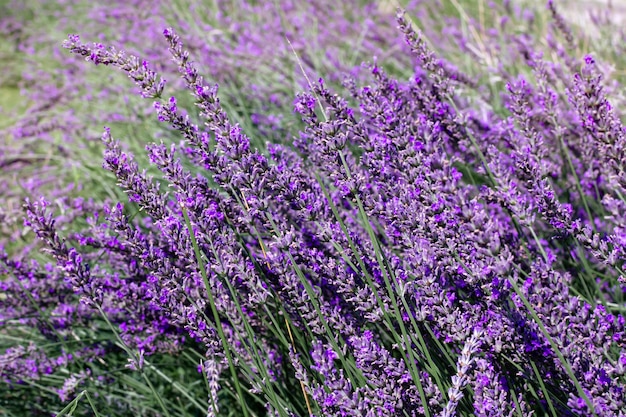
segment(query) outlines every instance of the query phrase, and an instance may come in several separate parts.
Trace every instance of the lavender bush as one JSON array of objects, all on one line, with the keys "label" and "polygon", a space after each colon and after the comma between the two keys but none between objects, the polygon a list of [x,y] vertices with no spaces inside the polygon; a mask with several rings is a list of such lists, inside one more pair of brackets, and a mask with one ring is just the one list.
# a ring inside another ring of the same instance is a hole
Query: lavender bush
[{"label": "lavender bush", "polygon": [[[8,44],[7,68],[11,69],[2,84],[23,93],[23,104],[9,126],[0,125],[3,135],[0,181],[6,189],[7,206],[2,210],[5,218],[13,221],[5,234],[11,233],[10,246],[24,247],[17,214],[24,196],[45,194],[50,200],[71,197],[120,199],[111,177],[102,174],[99,168],[101,124],[105,123],[127,134],[126,149],[140,156],[145,136],[160,136],[165,140],[176,140],[154,121],[140,101],[128,94],[122,76],[105,71],[96,73],[60,50],[59,40],[69,32],[77,32],[101,42],[122,45],[130,53],[139,54],[157,65],[156,69],[172,80],[171,87],[178,90],[184,85],[176,80],[176,71],[161,45],[162,29],[168,26],[179,27],[195,57],[210,69],[210,78],[221,84],[224,103],[232,117],[256,137],[265,137],[276,141],[287,140],[298,126],[298,120],[289,111],[294,94],[307,86],[299,68],[292,61],[292,46],[298,52],[306,69],[327,76],[332,80],[340,80],[344,72],[358,72],[360,62],[375,55],[385,58],[389,65],[403,71],[410,70],[410,60],[398,41],[400,37],[387,13],[376,5],[355,1],[337,6],[326,0],[305,4],[282,1],[279,9],[272,5],[258,5],[253,2],[223,2],[212,5],[185,1],[143,1],[86,2],[72,1],[51,3],[12,1],[3,10],[0,31],[15,44]],[[409,8],[426,10],[419,0]],[[11,103],[7,103],[5,111],[13,111]],[[293,41],[291,47],[285,40],[285,35]],[[192,102],[185,102],[192,112]],[[323,24],[325,30],[314,30]]]},{"label": "lavender bush", "polygon": [[[63,45],[68,51],[97,65],[115,67],[135,82],[141,97],[151,100],[158,121],[170,127],[163,139],[145,147],[151,171],[117,137],[113,125],[103,130],[104,168],[112,174],[129,201],[37,198],[33,192],[25,204],[25,226],[36,234],[53,262],[49,265],[30,257],[2,256],[2,327],[6,351],[0,358],[4,388],[3,407],[13,413],[27,401],[32,413],[119,415],[426,416],[481,415],[624,416],[626,412],[625,277],[624,130],[619,83],[608,80],[605,68],[593,55],[577,56],[576,37],[551,1],[552,27],[546,42],[549,54],[518,26],[535,20],[506,3],[492,10],[493,29],[466,16],[461,20],[470,34],[450,24],[443,35],[456,40],[461,51],[484,65],[485,74],[475,75],[436,54],[410,14],[399,11],[395,23],[407,54],[385,67],[385,55],[353,72],[339,61],[328,80],[315,76],[301,45],[290,43],[305,85],[292,104],[302,126],[290,142],[278,137],[293,130],[258,116],[253,133],[267,135],[265,141],[254,140],[223,106],[214,81],[225,70],[210,66],[208,78],[201,76],[202,43],[166,28],[161,43],[178,71],[180,85],[188,96],[166,94],[165,63],[153,64],[134,54],[70,35]],[[397,68],[403,61],[410,67],[410,77]]]}]

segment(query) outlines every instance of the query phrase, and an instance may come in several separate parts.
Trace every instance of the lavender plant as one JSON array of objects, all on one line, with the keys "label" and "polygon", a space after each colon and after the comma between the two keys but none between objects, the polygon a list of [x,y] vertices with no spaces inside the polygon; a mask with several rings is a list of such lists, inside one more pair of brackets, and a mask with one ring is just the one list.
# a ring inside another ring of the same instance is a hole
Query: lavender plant
[{"label": "lavender plant", "polygon": [[[100,128],[92,128],[103,123],[127,131],[126,147],[141,158],[142,135],[160,135],[166,140],[174,140],[167,131],[155,124],[138,101],[126,93],[122,77],[109,73],[96,74],[59,50],[58,39],[69,32],[77,32],[105,43],[122,44],[126,50],[159,63],[158,70],[174,79],[171,87],[182,87],[175,80],[176,71],[160,46],[162,28],[169,25],[180,28],[195,56],[211,68],[210,76],[222,86],[224,104],[234,118],[249,131],[277,140],[283,140],[299,121],[288,115],[294,91],[304,85],[298,69],[288,64],[292,52],[285,39],[286,35],[301,56],[306,68],[339,80],[346,71],[358,71],[360,61],[373,54],[385,57],[398,68],[406,68],[410,61],[402,50],[391,48],[398,37],[388,13],[378,9],[373,2],[362,7],[359,1],[336,7],[324,0],[306,5],[288,2],[270,7],[238,2],[210,6],[182,0],[174,2],[109,2],[105,4],[74,1],[42,5],[37,2],[10,2],[0,22],[8,38],[15,42],[15,56],[7,59],[11,84],[23,94],[21,111],[13,116],[10,124],[2,127],[2,182],[7,188],[6,220],[17,219],[16,212],[25,196],[44,194],[50,199],[70,197],[94,197],[93,190],[98,190],[98,198],[120,199],[110,177],[100,173],[98,160],[101,153],[99,145]],[[21,232],[18,224],[11,222],[9,243],[20,249]],[[315,31],[308,28],[319,26],[321,21],[334,26]],[[127,97],[122,105],[116,100],[121,94]],[[28,14],[32,23],[24,24]],[[326,53],[323,61],[316,57]],[[245,86],[237,80],[248,80]]]},{"label": "lavender plant", "polygon": [[[522,59],[527,70],[514,75],[503,64],[489,68],[500,81],[484,86],[435,53],[409,16],[399,11],[396,22],[415,68],[409,79],[395,76],[378,61],[364,66],[368,77],[347,76],[342,93],[321,78],[313,81],[296,47],[296,63],[302,65],[308,90],[297,95],[293,108],[304,126],[291,142],[257,144],[224,109],[216,84],[206,81],[176,31],[167,28],[162,41],[177,69],[183,86],[196,109],[183,109],[184,98],[166,95],[166,83],[152,64],[132,54],[70,35],[63,47],[95,64],[116,67],[134,81],[142,97],[151,100],[157,118],[179,136],[178,145],[161,141],[145,147],[156,176],[144,169],[107,126],[103,132],[104,168],[113,174],[130,203],[77,201],[69,218],[59,217],[45,198],[27,200],[25,225],[35,232],[54,262],[48,266],[2,256],[2,323],[18,339],[0,358],[0,373],[8,387],[55,386],[60,399],[76,409],[84,396],[94,413],[158,415],[387,416],[481,415],[623,416],[626,409],[626,352],[624,326],[624,132],[619,108],[610,103],[616,87],[607,83],[596,58],[573,56],[573,34],[552,2],[548,3],[556,22],[549,41],[555,60],[547,59],[525,34],[503,32],[512,61]],[[161,364],[176,360],[198,364],[197,383],[182,383],[159,369]],[[138,399],[129,402],[115,390],[133,386]],[[129,362],[123,372],[108,368],[122,357]],[[79,231],[64,227],[76,218],[85,219]],[[468,40],[460,48],[477,53]]]}]

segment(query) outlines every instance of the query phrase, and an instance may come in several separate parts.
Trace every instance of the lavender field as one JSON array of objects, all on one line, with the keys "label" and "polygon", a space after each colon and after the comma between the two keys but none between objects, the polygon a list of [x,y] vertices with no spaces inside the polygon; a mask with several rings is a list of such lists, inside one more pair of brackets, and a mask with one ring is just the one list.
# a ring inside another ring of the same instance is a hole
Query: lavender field
[{"label": "lavender field", "polygon": [[4,0],[0,8],[0,416],[40,416],[269,417],[626,416],[626,111],[626,34],[614,9],[598,9],[583,22],[568,1],[525,2],[476,0],[347,1],[113,0],[109,2]]}]

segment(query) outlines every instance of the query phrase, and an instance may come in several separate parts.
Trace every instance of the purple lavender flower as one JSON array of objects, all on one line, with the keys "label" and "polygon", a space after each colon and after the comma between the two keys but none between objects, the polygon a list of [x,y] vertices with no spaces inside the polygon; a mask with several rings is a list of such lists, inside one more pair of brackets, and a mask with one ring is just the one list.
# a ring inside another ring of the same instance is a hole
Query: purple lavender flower
[{"label": "purple lavender flower", "polygon": [[[194,23],[202,30],[189,35],[191,21],[180,30],[166,29],[160,48],[148,41],[144,56],[82,41],[74,34],[63,45],[95,65],[114,66],[134,81],[140,96],[152,100],[156,119],[170,128],[146,148],[151,170],[142,170],[139,156],[115,139],[120,131],[115,125],[104,129],[104,168],[113,175],[130,202],[76,203],[61,198],[60,217],[50,199],[27,200],[25,225],[35,233],[56,264],[47,266],[0,255],[0,272],[10,277],[1,284],[1,325],[12,333],[29,327],[39,336],[60,346],[54,353],[34,343],[11,346],[0,359],[0,374],[11,385],[57,377],[71,367],[55,390],[62,401],[84,386],[97,385],[98,363],[118,360],[120,347],[99,340],[72,350],[64,346],[87,332],[109,336],[130,353],[123,371],[146,375],[154,371],[155,358],[181,358],[191,353],[206,384],[207,415],[221,415],[225,395],[234,386],[241,413],[255,406],[271,415],[398,416],[467,415],[620,415],[624,402],[624,239],[622,146],[624,130],[595,58],[587,57],[581,71],[551,34],[559,63],[547,62],[528,35],[512,33],[491,41],[488,36],[465,39],[462,32],[448,27],[442,35],[458,40],[463,51],[484,62],[497,81],[487,88],[444,59],[440,59],[426,42],[427,34],[414,30],[402,11],[396,17],[405,45],[399,51],[412,52],[394,63],[414,64],[408,74],[385,64],[393,55],[382,55],[343,82],[350,96],[344,98],[335,72],[313,84],[305,77],[293,106],[302,128],[291,142],[259,144],[247,123],[233,117],[217,70],[238,58],[243,68],[251,57],[273,63],[281,43],[260,42],[252,28],[236,22],[224,9],[217,12],[242,41],[231,54],[200,75],[215,42],[207,38],[227,40],[201,19]],[[305,75],[321,69],[297,37],[311,20],[296,4],[283,4],[282,34],[290,38]],[[512,21],[535,25],[531,16],[506,4],[491,9],[500,28]],[[44,134],[60,127],[40,121],[30,133],[25,125],[14,132],[25,136]],[[549,2],[557,27],[570,45],[576,40]],[[325,17],[333,28],[334,9],[311,10],[310,15]],[[331,53],[326,58],[338,69],[355,69]],[[279,124],[271,113],[254,116],[254,123]],[[244,3],[242,11],[269,13],[270,7]],[[528,66],[527,76],[517,76],[508,59]],[[370,50],[381,52],[376,35],[365,34]],[[112,12],[100,8],[93,18],[106,22]],[[177,71],[179,78],[167,84],[159,74]],[[478,33],[486,30],[483,22],[465,22]],[[170,85],[186,90],[187,97],[170,94]],[[336,29],[347,34],[355,32],[352,24]],[[253,97],[270,91],[250,86]],[[116,11],[115,16],[129,16],[131,8]],[[285,96],[269,95],[272,106]]]}]

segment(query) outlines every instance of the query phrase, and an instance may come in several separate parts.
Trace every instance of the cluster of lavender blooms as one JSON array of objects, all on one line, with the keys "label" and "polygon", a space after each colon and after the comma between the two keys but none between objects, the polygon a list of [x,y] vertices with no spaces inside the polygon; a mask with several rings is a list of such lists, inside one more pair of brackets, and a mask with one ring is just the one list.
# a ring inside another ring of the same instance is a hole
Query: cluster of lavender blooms
[{"label": "cluster of lavender blooms", "polygon": [[[10,235],[12,242],[22,239],[19,218],[21,202],[25,196],[45,194],[50,201],[78,196],[89,197],[90,181],[98,186],[102,179],[93,173],[99,164],[93,165],[93,155],[101,154],[98,147],[102,124],[124,127],[135,135],[154,134],[152,118],[141,103],[129,96],[122,77],[115,77],[110,73],[98,74],[61,50],[58,40],[71,31],[107,44],[124,45],[124,49],[156,64],[155,69],[171,79],[170,87],[177,90],[185,86],[176,77],[176,71],[161,45],[163,28],[170,26],[179,28],[189,50],[208,72],[207,76],[222,86],[223,97],[240,119],[245,119],[250,127],[275,140],[285,140],[287,128],[298,122],[283,109],[290,108],[294,93],[305,88],[306,83],[298,67],[290,63],[295,49],[307,71],[323,74],[330,80],[340,80],[346,71],[358,77],[361,61],[375,55],[399,68],[410,68],[410,62],[389,13],[372,1],[361,7],[359,1],[337,3],[325,0],[304,3],[287,0],[277,2],[220,2],[212,5],[184,0],[175,2],[142,0],[95,2],[76,0],[51,3],[43,6],[38,2],[11,0],[0,13],[0,33],[15,43],[14,48],[23,62],[12,71],[12,81],[21,92],[29,111],[12,115],[16,122],[0,131],[12,145],[0,145],[0,185],[7,190],[3,197],[7,202],[0,213],[4,220],[3,235]],[[417,0],[406,6],[426,17],[424,2]],[[242,105],[240,91],[244,89],[246,104]],[[120,198],[111,191],[105,197]],[[32,24],[25,23],[27,15],[31,15]],[[129,138],[129,145],[142,140]],[[117,101],[119,96],[125,96],[124,104]],[[157,130],[156,134],[169,135],[163,130]]]},{"label": "cluster of lavender blooms", "polygon": [[[573,57],[573,35],[550,1],[557,31],[547,39],[555,60],[544,59],[526,35],[506,35],[508,49],[495,42],[479,52],[470,41],[459,46],[482,59],[487,50],[525,60],[527,75],[512,75],[504,65],[490,68],[504,87],[495,93],[435,54],[404,12],[396,21],[416,68],[409,80],[397,79],[378,63],[367,65],[368,78],[346,77],[343,97],[320,78],[297,96],[293,106],[305,126],[290,143],[269,143],[261,149],[224,110],[215,84],[204,79],[174,29],[163,31],[168,51],[197,110],[178,108],[182,97],[165,96],[165,82],[147,60],[100,43],[88,44],[71,34],[63,47],[95,64],[117,67],[136,83],[142,97],[152,100],[158,120],[169,125],[181,144],[153,143],[145,147],[151,163],[161,176],[149,176],[107,127],[104,132],[104,168],[113,173],[130,204],[77,202],[70,219],[58,216],[47,200],[32,198],[25,203],[26,221],[55,261],[52,266],[1,256],[2,326],[33,329],[59,347],[54,357],[35,344],[17,344],[0,356],[0,373],[5,384],[16,386],[73,370],[57,392],[66,401],[79,386],[101,386],[109,381],[98,379],[99,362],[123,349],[129,355],[129,369],[142,373],[153,356],[179,354],[190,345],[202,352],[201,371],[209,386],[206,415],[223,415],[221,390],[235,390],[242,416],[257,405],[273,416],[426,416],[479,415],[625,416],[626,405],[625,278],[626,134],[619,111],[608,98],[619,86],[608,84],[602,66],[591,56]],[[89,332],[113,332],[119,343],[99,340],[71,349],[71,343]],[[80,217],[87,226],[69,233],[59,226]],[[499,99],[505,110],[491,107]]]}]

